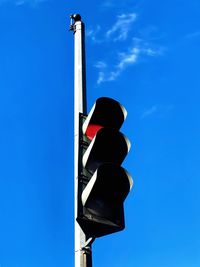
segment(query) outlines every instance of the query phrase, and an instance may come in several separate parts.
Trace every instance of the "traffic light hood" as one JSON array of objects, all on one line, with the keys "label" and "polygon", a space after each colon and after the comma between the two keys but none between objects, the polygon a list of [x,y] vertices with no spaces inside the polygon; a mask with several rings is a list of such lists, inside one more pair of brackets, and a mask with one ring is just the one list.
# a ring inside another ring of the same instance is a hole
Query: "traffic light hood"
[{"label": "traffic light hood", "polygon": [[93,237],[98,237],[122,230],[123,230],[125,226],[124,217],[124,212],[123,203],[129,192],[133,184],[130,174],[123,168],[117,165],[111,163],[107,163],[102,165],[97,169],[87,185],[84,190],[81,198],[83,206],[85,210],[85,216],[83,226],[86,233]]},{"label": "traffic light hood", "polygon": [[82,129],[84,134],[90,139],[92,139],[98,130],[99,129],[103,127],[109,127],[114,128],[118,130],[120,129],[125,119],[126,119],[127,113],[126,109],[117,101],[111,98],[106,97],[102,97],[97,99],[86,119],[83,125]]},{"label": "traffic light hood", "polygon": [[125,158],[128,153],[130,149],[131,144],[127,137],[126,137],[120,132],[115,129],[111,128],[101,128],[97,133],[84,154],[83,159],[83,166],[90,171],[93,172],[102,164],[106,162],[108,163],[110,162],[121,165],[121,164]]}]

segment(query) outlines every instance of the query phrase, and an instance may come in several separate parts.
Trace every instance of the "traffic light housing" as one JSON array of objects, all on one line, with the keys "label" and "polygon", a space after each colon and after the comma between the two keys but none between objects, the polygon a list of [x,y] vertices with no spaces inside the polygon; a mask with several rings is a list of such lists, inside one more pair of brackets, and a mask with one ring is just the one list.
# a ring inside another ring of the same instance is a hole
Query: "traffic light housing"
[{"label": "traffic light housing", "polygon": [[124,217],[124,209],[123,204],[133,184],[130,174],[121,166],[122,163],[129,151],[130,147],[130,141],[119,131],[126,117],[127,113],[125,109],[120,103],[113,99],[106,97],[100,97],[96,102],[88,115],[80,114],[79,148],[78,195],[78,208],[77,221],[84,232],[86,236],[95,238],[123,230],[125,226]]}]

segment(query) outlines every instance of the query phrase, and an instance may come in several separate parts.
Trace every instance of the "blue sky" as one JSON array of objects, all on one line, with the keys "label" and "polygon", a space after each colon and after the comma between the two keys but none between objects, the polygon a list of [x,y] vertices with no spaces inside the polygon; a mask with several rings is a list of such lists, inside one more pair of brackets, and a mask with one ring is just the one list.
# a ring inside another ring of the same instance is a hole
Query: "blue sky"
[{"label": "blue sky", "polygon": [[102,1],[0,0],[0,116],[1,120],[0,129],[0,210],[1,214],[0,227],[0,267],[41,267],[73,266],[74,243],[73,238],[73,54],[73,34],[68,31],[70,13],[80,13],[86,25],[87,79],[88,111],[98,97],[107,96],[118,100],[127,108],[128,115],[122,130],[131,140],[132,148],[123,165],[132,175],[135,184],[125,203],[126,229],[119,233],[97,239],[93,246],[93,258],[94,266],[134,267],[200,267],[200,196],[199,192],[200,184],[199,152],[200,148],[200,110],[199,105],[200,89],[200,0],[136,1],[129,0],[119,1],[106,0]]}]

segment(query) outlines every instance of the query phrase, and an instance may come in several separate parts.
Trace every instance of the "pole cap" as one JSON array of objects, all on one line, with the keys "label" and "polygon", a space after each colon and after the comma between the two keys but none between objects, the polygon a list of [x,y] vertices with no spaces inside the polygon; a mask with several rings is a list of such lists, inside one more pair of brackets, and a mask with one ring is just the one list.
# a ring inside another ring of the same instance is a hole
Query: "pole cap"
[{"label": "pole cap", "polygon": [[72,14],[71,16],[70,14],[70,18],[71,18],[75,21],[73,22],[81,21],[81,17],[80,14]]}]

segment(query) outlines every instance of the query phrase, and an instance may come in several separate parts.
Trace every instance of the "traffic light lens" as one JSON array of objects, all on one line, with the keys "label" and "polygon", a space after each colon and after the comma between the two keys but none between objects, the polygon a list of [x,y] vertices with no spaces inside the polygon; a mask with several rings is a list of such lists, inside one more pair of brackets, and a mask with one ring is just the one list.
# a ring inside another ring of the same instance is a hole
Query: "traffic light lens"
[{"label": "traffic light lens", "polygon": [[86,133],[87,138],[88,137],[91,141],[97,133],[102,127],[103,129],[103,126],[95,124],[91,124],[89,125],[88,125],[87,129],[85,135]]}]

